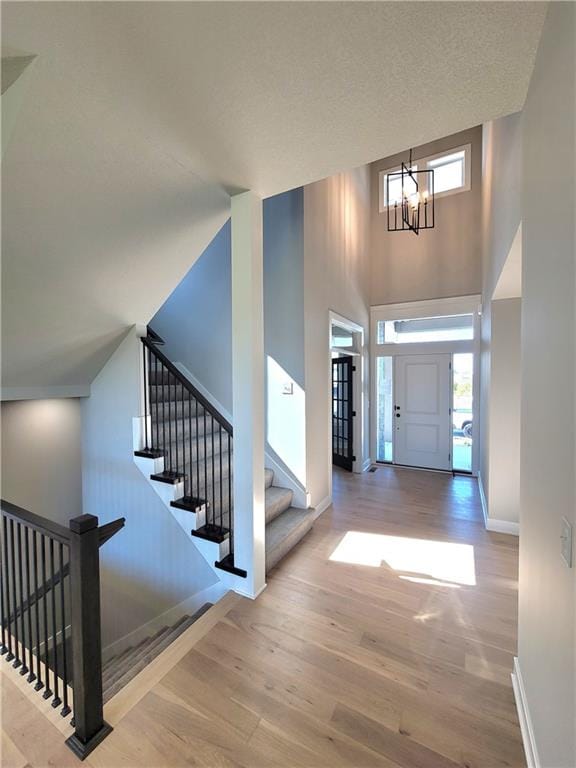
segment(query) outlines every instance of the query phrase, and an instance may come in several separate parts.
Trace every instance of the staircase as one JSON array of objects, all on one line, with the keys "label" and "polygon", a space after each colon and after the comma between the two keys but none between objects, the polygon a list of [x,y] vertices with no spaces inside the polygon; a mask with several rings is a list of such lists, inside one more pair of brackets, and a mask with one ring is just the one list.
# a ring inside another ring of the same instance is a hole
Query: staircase
[{"label": "staircase", "polygon": [[146,638],[136,645],[111,658],[103,665],[102,672],[103,702],[107,702],[112,698],[147,666],[175,640],[199,619],[213,604],[207,603],[191,616],[185,615],[170,627],[165,626],[153,635]]},{"label": "staircase", "polygon": [[[164,354],[159,348],[164,342],[149,329],[148,336],[142,339],[144,354],[143,370],[145,401],[145,416],[135,437],[134,461],[177,521],[224,583],[234,589],[238,584],[224,576],[223,571],[234,578],[246,576],[246,572],[237,566],[234,559],[233,470],[233,427]],[[266,468],[265,477],[266,552],[266,571],[271,570],[302,538],[312,528],[315,510],[293,507],[293,491],[274,485],[274,473]]]},{"label": "staircase", "polygon": [[293,494],[291,490],[274,485],[274,474],[272,470],[265,468],[265,502],[266,536],[265,540],[266,550],[266,572],[271,571],[290,550],[294,548],[312,527],[314,519],[314,510],[297,508],[292,506]]}]

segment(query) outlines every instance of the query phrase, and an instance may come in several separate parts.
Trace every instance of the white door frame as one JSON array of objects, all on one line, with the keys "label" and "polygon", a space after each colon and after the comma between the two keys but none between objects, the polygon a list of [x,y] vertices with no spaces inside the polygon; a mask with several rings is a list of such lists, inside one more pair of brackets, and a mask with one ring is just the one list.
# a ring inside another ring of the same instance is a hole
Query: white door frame
[{"label": "white door frame", "polygon": [[[328,315],[327,362],[329,373],[330,386],[332,386],[332,353],[337,352],[343,355],[355,357],[355,370],[353,374],[353,409],[356,414],[353,420],[353,454],[356,459],[353,463],[353,473],[362,473],[370,464],[369,456],[364,456],[364,417],[367,407],[364,396],[364,382],[366,381],[367,373],[365,362],[365,334],[362,326],[329,309]],[[353,334],[353,350],[332,347],[332,330],[334,324],[344,328]],[[332,397],[330,397],[327,415],[329,447],[329,484],[330,498],[332,495]]]},{"label": "white door frame", "polygon": [[[376,359],[381,356],[389,356],[418,354],[418,355],[446,353],[473,353],[473,392],[472,475],[477,477],[479,460],[480,398],[480,335],[481,295],[466,296],[396,304],[373,306],[370,311],[370,369],[373,373],[371,384],[371,394],[374,405],[370,415],[370,451],[375,461],[377,454],[377,402]],[[379,321],[436,317],[457,314],[469,314],[473,313],[473,340],[412,343],[377,343],[377,325]]]}]

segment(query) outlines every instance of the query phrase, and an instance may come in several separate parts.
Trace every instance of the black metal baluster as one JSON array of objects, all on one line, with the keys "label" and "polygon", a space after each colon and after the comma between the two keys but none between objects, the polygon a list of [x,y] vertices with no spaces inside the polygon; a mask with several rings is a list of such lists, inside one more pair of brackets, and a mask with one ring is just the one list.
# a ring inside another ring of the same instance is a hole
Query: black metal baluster
[{"label": "black metal baluster", "polygon": [[[182,434],[182,447],[183,461],[184,483],[184,497],[188,496],[187,495],[187,486],[189,485],[188,476],[189,474],[187,470],[186,459],[186,451],[185,428],[185,408],[184,403],[185,389],[182,385],[181,392],[181,402]],[[191,456],[190,458],[190,464],[191,462]]]},{"label": "black metal baluster", "polygon": [[[11,591],[10,587],[14,588],[13,548],[9,547],[9,539],[12,543],[13,531],[11,527],[12,522],[5,517],[3,517],[5,541],[4,543],[6,559],[5,565],[6,579],[6,601],[7,605],[8,653],[5,660],[11,661],[15,658],[15,654],[17,646],[13,650],[12,616],[15,616],[16,604],[14,599],[11,607]],[[11,555],[9,555],[9,549],[13,549]]]},{"label": "black metal baluster", "polygon": [[[159,411],[158,404],[156,401],[155,408],[156,434],[155,439],[155,443],[154,448],[160,448],[159,427]],[[155,378],[155,383],[158,387],[158,359],[154,354]]]},{"label": "black metal baluster", "polygon": [[[16,643],[18,648],[17,657],[17,662],[14,663],[14,667],[20,667],[20,673],[24,674],[28,671],[26,665],[25,640],[24,636],[23,615],[22,605],[23,595],[22,574],[21,541],[21,524],[17,523],[16,530],[17,534],[16,540],[17,544],[16,549],[18,557],[17,573],[18,577],[18,587],[19,603],[16,603],[15,619],[16,637]],[[20,648],[17,641],[20,636],[21,642],[22,658],[20,661]],[[20,631],[18,631],[18,615],[20,618]]]},{"label": "black metal baluster", "polygon": [[233,517],[232,502],[232,466],[231,445],[231,436],[229,432],[227,434],[228,460],[229,469],[228,476],[228,518],[230,534],[230,553],[233,559],[234,547]]},{"label": "black metal baluster", "polygon": [[65,598],[63,570],[64,570],[64,546],[61,542],[59,545],[59,555],[61,576],[60,581],[61,615],[62,652],[62,664],[63,672],[62,676],[63,684],[63,707],[60,714],[64,717],[69,714],[71,710],[68,704],[68,692],[67,655],[66,632],[66,621]]},{"label": "black metal baluster", "polygon": [[178,437],[180,419],[178,417],[178,381],[174,378],[174,399],[175,421],[175,450],[176,470],[177,474],[180,470],[179,455],[179,435]]},{"label": "black metal baluster", "polygon": [[28,629],[28,637],[29,673],[26,681],[30,683],[36,679],[34,672],[34,662],[32,650],[33,646],[32,619],[32,609],[31,602],[33,593],[31,584],[30,565],[29,538],[30,539],[31,530],[26,527],[24,528],[25,544],[25,563],[27,590],[27,607]]},{"label": "black metal baluster", "polygon": [[3,575],[3,586],[5,593],[5,608],[6,614],[3,620],[6,624],[7,642],[7,651],[6,660],[11,661],[14,657],[12,650],[11,617],[10,594],[10,576],[9,557],[8,534],[8,519],[2,514],[3,543],[3,555],[2,559]]},{"label": "black metal baluster", "polygon": [[40,600],[38,582],[38,548],[37,533],[34,529],[33,534],[33,558],[34,580],[35,606],[36,643],[36,672],[37,680],[35,686],[36,691],[40,690],[43,686],[41,668],[40,639],[40,621],[39,602]]},{"label": "black metal baluster", "polygon": [[[211,493],[212,504],[215,511],[214,512],[215,518],[216,516],[215,491],[215,467],[214,444],[214,420],[213,416],[210,417],[211,427],[211,468],[212,472]],[[222,520],[220,519],[218,524],[222,527]]]},{"label": "black metal baluster", "polygon": [[50,686],[49,642],[48,615],[48,591],[47,584],[46,557],[47,537],[42,535],[41,557],[42,565],[42,582],[44,586],[43,591],[43,608],[44,630],[44,664],[46,680],[45,690],[43,694],[43,698],[48,699],[53,695]]},{"label": "black metal baluster", "polygon": [[[199,429],[198,406],[198,401],[195,397],[195,432],[196,454],[196,465],[197,489],[196,498],[200,500],[200,468],[199,445]],[[208,512],[206,508],[206,523]]]},{"label": "black metal baluster", "polygon": [[191,394],[189,391],[187,400],[188,414],[189,436],[190,469],[190,487],[189,494],[190,498],[198,497],[198,492],[194,493],[194,471],[193,450],[192,439],[193,441],[192,428],[192,403]]},{"label": "black metal baluster", "polygon": [[219,501],[221,521],[222,526],[224,526],[224,515],[223,492],[223,475],[222,454],[222,450],[223,446],[222,441],[222,428],[219,424],[218,440],[219,458],[219,468],[220,472],[219,485]]},{"label": "black metal baluster", "polygon": [[[0,650],[0,655],[4,655],[8,650],[6,642],[7,638],[6,631],[6,625],[9,618],[9,608],[5,607],[4,593],[6,582],[5,570],[6,562],[6,550],[5,531],[4,524],[5,518],[2,514],[2,527],[1,542],[2,554],[0,562],[0,614],[1,622],[2,642]],[[8,640],[10,636],[8,629]]]},{"label": "black metal baluster", "polygon": [[[208,483],[207,464],[207,446],[206,423],[206,410],[204,406],[203,420],[204,424],[204,433],[203,437],[204,449],[203,459],[204,471],[204,497],[208,507],[209,505]],[[213,506],[210,510],[210,518],[213,524],[214,520],[214,511]]]},{"label": "black metal baluster", "polygon": [[52,613],[51,627],[52,629],[52,638],[53,658],[54,666],[53,670],[54,674],[54,699],[51,706],[55,708],[61,704],[59,696],[59,680],[60,674],[57,635],[56,598],[55,591],[56,593],[55,574],[54,541],[50,538],[49,542],[50,570],[52,577],[51,601]]},{"label": "black metal baluster", "polygon": [[[171,411],[172,407],[172,404],[170,400],[171,392],[171,375],[172,374],[168,373],[168,395],[169,399],[168,403],[169,415],[169,420],[168,424],[169,430],[169,471],[172,472],[173,471],[172,448],[172,415]],[[163,391],[163,400],[164,398],[164,389]]]},{"label": "black metal baluster", "polygon": [[[162,448],[164,455],[164,468],[166,471],[166,466],[168,459],[167,453],[166,436],[166,423],[165,404],[162,398]],[[164,366],[162,363],[160,366],[161,377],[162,393],[164,386]],[[157,407],[160,408],[160,401],[157,394]],[[157,387],[157,393],[159,390]]]},{"label": "black metal baluster", "polygon": [[144,436],[145,450],[149,450],[151,446],[149,442],[148,435],[149,400],[149,373],[148,369],[149,363],[149,352],[147,347],[143,344],[143,375],[144,397],[144,416],[145,420],[144,427]]}]

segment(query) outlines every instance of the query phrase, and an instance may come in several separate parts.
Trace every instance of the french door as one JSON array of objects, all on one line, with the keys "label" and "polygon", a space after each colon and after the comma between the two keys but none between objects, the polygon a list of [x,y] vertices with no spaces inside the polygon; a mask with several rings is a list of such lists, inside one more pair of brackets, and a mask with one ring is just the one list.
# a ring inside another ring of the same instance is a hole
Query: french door
[{"label": "french door", "polygon": [[394,463],[404,465],[431,469],[450,470],[452,466],[451,457],[452,426],[450,417],[451,405],[451,354],[426,354],[422,355],[398,355],[394,357],[394,407],[393,411],[394,449]]},{"label": "french door", "polygon": [[342,356],[332,359],[332,444],[333,464],[352,472],[354,458],[353,451],[353,356]]}]

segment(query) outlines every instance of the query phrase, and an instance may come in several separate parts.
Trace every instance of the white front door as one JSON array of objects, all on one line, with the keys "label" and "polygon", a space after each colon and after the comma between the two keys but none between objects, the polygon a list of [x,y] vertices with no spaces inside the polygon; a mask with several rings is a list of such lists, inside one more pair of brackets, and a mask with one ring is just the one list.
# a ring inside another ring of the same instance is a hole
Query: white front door
[{"label": "white front door", "polygon": [[394,406],[394,463],[405,465],[432,469],[451,470],[451,354],[429,355],[400,355],[395,357]]}]

